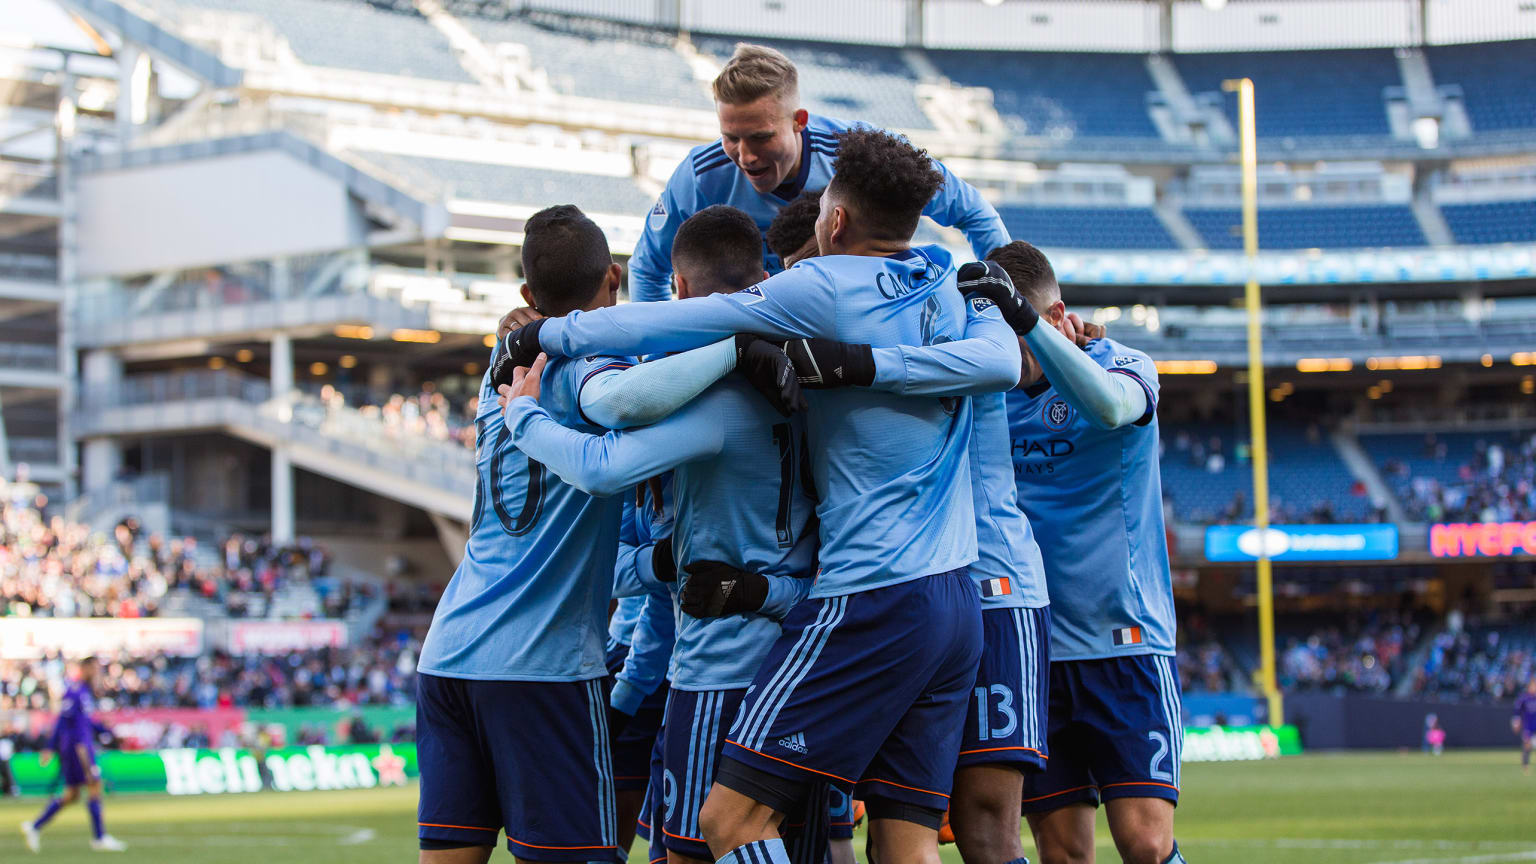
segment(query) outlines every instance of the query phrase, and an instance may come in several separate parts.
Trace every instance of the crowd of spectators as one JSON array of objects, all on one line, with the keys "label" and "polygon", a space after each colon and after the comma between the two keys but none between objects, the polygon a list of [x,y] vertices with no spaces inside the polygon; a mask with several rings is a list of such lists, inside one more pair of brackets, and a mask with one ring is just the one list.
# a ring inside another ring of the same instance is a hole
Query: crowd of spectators
[{"label": "crowd of spectators", "polygon": [[[414,634],[404,632],[359,646],[295,651],[273,656],[236,656],[217,650],[195,658],[121,656],[102,659],[94,689],[100,709],[347,707],[365,705],[405,705],[413,702],[416,657],[421,643]],[[38,660],[0,660],[0,712],[11,710],[52,711],[65,683],[66,662],[57,656]]]},{"label": "crowd of spectators", "polygon": [[377,394],[358,388],[344,388],[326,383],[317,395],[327,421],[334,423],[350,419],[349,412],[354,409],[358,418],[370,424],[382,424],[385,437],[393,441],[411,444],[424,439],[457,443],[471,450],[475,447],[475,432],[474,420],[479,396],[472,394],[465,400],[453,400],[430,383],[414,394]]},{"label": "crowd of spectators", "polygon": [[1451,624],[1432,641],[1421,665],[1414,672],[1412,690],[1414,694],[1460,701],[1513,699],[1536,674],[1536,633],[1527,627],[1464,629],[1458,616],[1452,616]]},{"label": "crowd of spectators", "polygon": [[202,561],[194,537],[167,538],[144,531],[132,517],[116,524],[108,536],[48,511],[45,497],[29,500],[0,499],[0,616],[137,618],[159,616],[169,594],[180,590],[221,604],[230,617],[246,617],[259,597],[264,611],[277,593],[294,584],[311,585],[320,599],[319,615],[342,618],[354,605],[369,602],[374,592],[372,585],[329,579],[330,557],[324,547],[302,538],[292,545],[276,546],[263,538],[234,535],[224,541],[213,564]]},{"label": "crowd of spectators", "polygon": [[[1456,467],[1456,480],[1448,482],[1425,476],[1414,476],[1409,465],[1396,460],[1386,465],[1386,474],[1399,491],[1410,520],[1431,522],[1491,522],[1536,521],[1536,432],[1517,443],[1478,440],[1470,459]],[[1443,463],[1449,456],[1446,443],[1433,434],[1425,435],[1423,458]]]},{"label": "crowd of spectators", "polygon": [[1407,656],[1423,636],[1423,626],[1411,616],[1399,613],[1380,613],[1363,620],[1350,621],[1344,626],[1327,625],[1316,628],[1310,634],[1287,639],[1280,657],[1279,684],[1285,690],[1337,689],[1375,693],[1386,693],[1405,671]]}]

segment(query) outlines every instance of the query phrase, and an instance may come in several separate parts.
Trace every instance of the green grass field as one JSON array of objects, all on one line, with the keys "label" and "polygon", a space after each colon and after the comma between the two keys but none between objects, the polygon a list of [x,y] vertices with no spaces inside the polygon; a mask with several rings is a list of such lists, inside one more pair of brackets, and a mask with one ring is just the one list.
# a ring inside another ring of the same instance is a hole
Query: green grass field
[{"label": "green grass field", "polygon": [[[1512,751],[1452,753],[1437,759],[1416,754],[1308,755],[1261,763],[1191,764],[1184,769],[1184,802],[1178,812],[1178,835],[1188,858],[1197,864],[1240,862],[1247,864],[1491,864],[1536,860],[1536,778],[1521,775]],[[132,848],[114,859],[129,864],[154,862],[326,864],[414,860],[414,788],[334,793],[281,793],[183,799],[156,796],[110,798],[106,810],[109,829]],[[43,859],[56,862],[84,861],[96,857],[86,849],[86,814],[77,806],[44,833]],[[38,800],[0,802],[0,862],[29,860],[16,826],[37,811]],[[1101,820],[1099,860],[1118,861]],[[960,862],[953,846],[944,847],[945,862]],[[637,845],[633,863],[645,860]],[[492,860],[511,860],[503,851]]]}]

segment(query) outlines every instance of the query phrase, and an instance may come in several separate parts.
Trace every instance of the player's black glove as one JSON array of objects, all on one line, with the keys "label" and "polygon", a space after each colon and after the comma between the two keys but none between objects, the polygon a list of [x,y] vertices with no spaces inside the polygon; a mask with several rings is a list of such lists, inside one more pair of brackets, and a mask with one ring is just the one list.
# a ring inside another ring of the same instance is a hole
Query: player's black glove
[{"label": "player's black glove", "polygon": [[493,361],[490,371],[490,378],[493,391],[503,384],[511,385],[513,381],[513,370],[518,367],[530,367],[541,351],[539,343],[539,331],[547,319],[538,319],[523,327],[511,330],[503,340],[502,347]]},{"label": "player's black glove", "polygon": [[994,261],[967,263],[960,268],[957,275],[957,288],[966,298],[968,302],[989,301],[998,307],[1004,320],[1020,336],[1027,335],[1039,321],[1039,315],[1027,300],[1017,293],[1006,271]]},{"label": "player's black glove", "polygon": [[741,372],[758,392],[766,398],[776,411],[786,417],[807,407],[792,365],[787,354],[777,345],[750,334],[739,334],[735,337],[736,369]]},{"label": "player's black glove", "polygon": [[803,338],[784,343],[783,348],[793,364],[799,384],[809,389],[824,389],[849,386],[866,387],[873,383],[876,371],[871,346],[864,344],[850,344],[822,338]]},{"label": "player's black glove", "polygon": [[655,542],[652,548],[652,565],[655,576],[658,581],[666,583],[676,582],[677,576],[676,567],[674,558],[672,536],[667,536]]},{"label": "player's black glove", "polygon": [[739,569],[719,561],[701,561],[688,564],[684,569],[687,577],[680,595],[680,609],[696,618],[709,618],[758,611],[766,601],[768,593],[768,579],[763,575]]}]

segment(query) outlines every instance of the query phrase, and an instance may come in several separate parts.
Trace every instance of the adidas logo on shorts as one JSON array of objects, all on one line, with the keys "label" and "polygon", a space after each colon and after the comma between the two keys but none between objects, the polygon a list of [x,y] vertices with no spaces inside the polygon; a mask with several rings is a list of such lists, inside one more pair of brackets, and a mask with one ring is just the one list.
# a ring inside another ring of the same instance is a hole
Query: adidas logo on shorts
[{"label": "adidas logo on shorts", "polygon": [[778,744],[782,748],[802,754],[802,755],[808,752],[803,733],[795,733],[795,734],[779,739]]}]

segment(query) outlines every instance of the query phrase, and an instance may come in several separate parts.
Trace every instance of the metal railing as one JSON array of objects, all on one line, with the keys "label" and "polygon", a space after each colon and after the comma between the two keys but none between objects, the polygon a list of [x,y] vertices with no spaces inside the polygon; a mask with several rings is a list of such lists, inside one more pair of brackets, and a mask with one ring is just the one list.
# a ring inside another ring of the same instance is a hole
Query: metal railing
[{"label": "metal railing", "polygon": [[0,342],[0,367],[16,368],[34,370],[57,371],[59,367],[59,352],[56,345],[33,343],[18,343]]}]

